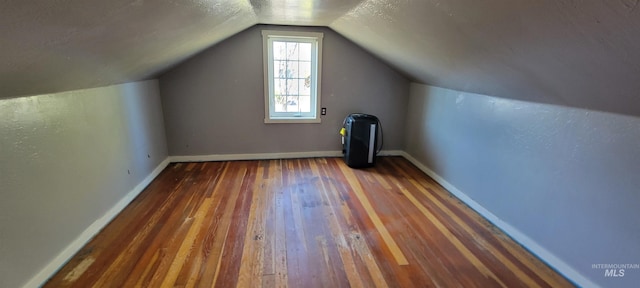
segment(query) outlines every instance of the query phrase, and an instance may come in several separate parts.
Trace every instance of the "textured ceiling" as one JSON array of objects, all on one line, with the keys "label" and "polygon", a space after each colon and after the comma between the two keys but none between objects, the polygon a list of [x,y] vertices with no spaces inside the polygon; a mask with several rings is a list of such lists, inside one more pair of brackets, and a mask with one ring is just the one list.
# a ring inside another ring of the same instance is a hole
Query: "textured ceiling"
[{"label": "textured ceiling", "polygon": [[640,116],[640,57],[640,8],[637,0],[586,1],[566,0],[515,1],[509,0],[228,0],[69,0],[65,1],[15,0],[0,0],[0,98],[48,93],[134,81],[152,77],[204,49],[255,24],[308,25],[328,26],[382,59],[415,81],[460,90],[509,98],[586,108]]},{"label": "textured ceiling", "polygon": [[393,65],[420,82],[466,91],[502,97],[557,104],[640,116],[640,8],[637,0],[584,1],[576,0],[548,0],[526,1],[498,0],[399,1],[391,0],[371,0],[363,3],[332,23],[330,27]]},{"label": "textured ceiling", "polygon": [[59,0],[53,1],[31,0],[0,0],[0,97],[48,93],[134,81],[147,78],[240,31],[255,24],[257,19],[250,3],[246,1],[223,0],[209,1],[111,0]]}]

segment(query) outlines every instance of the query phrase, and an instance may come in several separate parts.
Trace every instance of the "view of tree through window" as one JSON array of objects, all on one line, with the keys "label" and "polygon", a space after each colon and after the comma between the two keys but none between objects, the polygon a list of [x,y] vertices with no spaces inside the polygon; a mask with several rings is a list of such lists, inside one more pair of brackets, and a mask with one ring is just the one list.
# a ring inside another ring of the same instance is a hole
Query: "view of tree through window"
[{"label": "view of tree through window", "polygon": [[323,34],[316,32],[263,30],[263,58],[265,102],[265,123],[321,123],[320,111],[321,89],[322,42]]},{"label": "view of tree through window", "polygon": [[275,100],[275,112],[310,112],[312,107],[311,102],[311,71],[312,47],[311,43],[277,41],[273,41],[274,94]]}]

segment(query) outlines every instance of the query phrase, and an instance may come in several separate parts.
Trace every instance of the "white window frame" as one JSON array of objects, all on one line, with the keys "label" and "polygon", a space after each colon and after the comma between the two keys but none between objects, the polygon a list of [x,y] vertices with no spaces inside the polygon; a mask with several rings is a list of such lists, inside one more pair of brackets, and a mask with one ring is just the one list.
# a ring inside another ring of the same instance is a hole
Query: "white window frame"
[{"label": "white window frame", "polygon": [[[263,61],[264,71],[265,103],[265,123],[320,123],[321,96],[322,46],[323,33],[315,32],[262,30],[263,42]],[[274,78],[273,57],[273,41],[288,41],[312,43],[311,77],[310,81],[311,111],[305,115],[297,115],[292,112],[275,112]]]}]

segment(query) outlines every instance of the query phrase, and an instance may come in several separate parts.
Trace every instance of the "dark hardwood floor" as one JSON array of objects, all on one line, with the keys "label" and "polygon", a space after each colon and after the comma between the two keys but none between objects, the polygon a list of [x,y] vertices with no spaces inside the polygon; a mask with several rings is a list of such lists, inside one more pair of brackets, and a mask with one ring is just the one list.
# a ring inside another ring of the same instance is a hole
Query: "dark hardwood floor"
[{"label": "dark hardwood floor", "polygon": [[538,260],[454,197],[405,159],[398,157],[381,157],[375,168],[351,170],[338,158],[188,163],[171,164],[113,221],[51,278],[45,287],[353,287],[572,287],[571,283]]}]

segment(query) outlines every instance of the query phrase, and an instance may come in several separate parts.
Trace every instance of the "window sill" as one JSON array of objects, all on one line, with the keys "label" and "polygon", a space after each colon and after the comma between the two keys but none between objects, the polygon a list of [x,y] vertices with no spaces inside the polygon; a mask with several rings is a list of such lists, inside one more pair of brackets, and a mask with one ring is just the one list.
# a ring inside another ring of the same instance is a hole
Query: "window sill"
[{"label": "window sill", "polygon": [[314,124],[321,123],[321,118],[314,118],[288,117],[282,117],[280,118],[266,118],[264,121],[265,124],[280,124],[284,123],[291,124],[303,124],[305,123],[310,124]]}]

